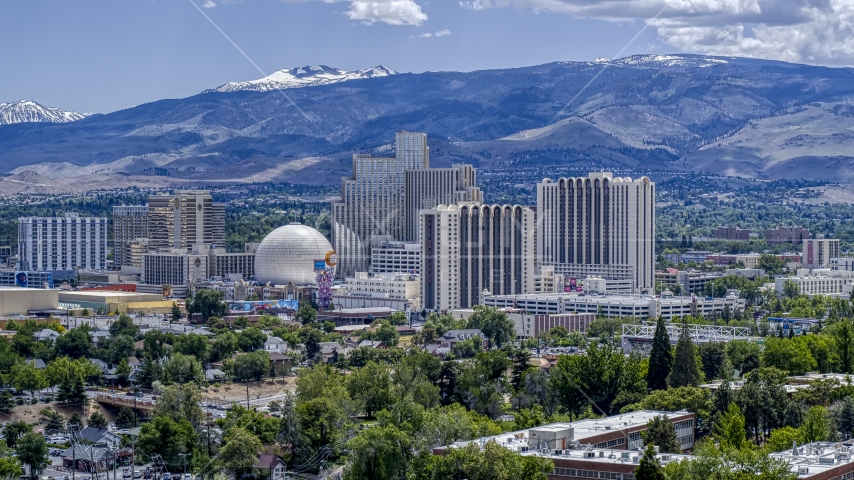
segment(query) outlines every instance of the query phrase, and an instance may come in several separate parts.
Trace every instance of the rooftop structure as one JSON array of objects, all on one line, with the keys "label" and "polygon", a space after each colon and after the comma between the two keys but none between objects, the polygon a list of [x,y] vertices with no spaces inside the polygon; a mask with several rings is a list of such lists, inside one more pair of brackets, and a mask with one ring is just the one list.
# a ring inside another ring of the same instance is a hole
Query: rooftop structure
[{"label": "rooftop structure", "polygon": [[[734,340],[741,340],[758,341],[759,339],[750,335],[750,327],[721,326],[713,325],[699,325],[689,324],[688,327],[692,342],[696,344],[712,342],[728,342]],[[656,322],[646,322],[639,325],[624,324],[622,332],[622,346],[624,353],[636,350],[648,350],[651,346],[656,328]],[[680,323],[664,323],[672,346],[676,345],[682,328]]]},{"label": "rooftop structure", "polygon": [[797,474],[799,479],[823,480],[828,479],[849,479],[854,478],[854,440],[849,440],[842,442],[817,442],[799,446],[795,445],[792,449],[770,454],[771,458],[787,462],[792,472]]},{"label": "rooftop structure", "polygon": [[[586,448],[593,449],[636,450],[644,445],[640,433],[646,430],[648,422],[657,416],[664,416],[674,424],[682,451],[694,447],[694,415],[686,411],[669,412],[665,411],[642,410],[598,419],[588,419],[566,423],[556,423],[472,440],[456,442],[450,445],[435,448],[433,453],[441,453],[449,447],[460,448],[472,443],[481,444],[492,441],[521,453],[544,453],[554,459],[572,457],[571,451]],[[613,463],[623,457],[609,457],[596,455],[601,461]]]}]

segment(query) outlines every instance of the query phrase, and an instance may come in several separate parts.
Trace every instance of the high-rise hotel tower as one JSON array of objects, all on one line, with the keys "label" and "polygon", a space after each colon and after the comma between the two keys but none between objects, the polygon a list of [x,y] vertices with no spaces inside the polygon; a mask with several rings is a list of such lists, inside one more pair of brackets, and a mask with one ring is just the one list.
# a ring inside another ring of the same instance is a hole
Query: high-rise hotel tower
[{"label": "high-rise hotel tower", "polygon": [[590,275],[633,280],[635,291],[652,290],[654,283],[655,249],[655,184],[645,177],[633,180],[627,177],[614,177],[608,172],[594,172],[583,178],[545,179],[537,185],[537,264],[542,265],[554,265],[556,273],[572,276],[585,277]]},{"label": "high-rise hotel tower", "polygon": [[352,176],[342,179],[342,198],[332,204],[332,244],[339,257],[337,276],[349,276],[358,271],[368,271],[371,261],[371,243],[394,241],[418,242],[418,211],[423,208],[432,208],[441,204],[450,204],[460,201],[481,201],[480,191],[474,186],[475,179],[474,170],[470,165],[455,165],[450,168],[429,169],[429,150],[425,133],[397,131],[394,157],[377,157],[361,154],[354,154]]}]

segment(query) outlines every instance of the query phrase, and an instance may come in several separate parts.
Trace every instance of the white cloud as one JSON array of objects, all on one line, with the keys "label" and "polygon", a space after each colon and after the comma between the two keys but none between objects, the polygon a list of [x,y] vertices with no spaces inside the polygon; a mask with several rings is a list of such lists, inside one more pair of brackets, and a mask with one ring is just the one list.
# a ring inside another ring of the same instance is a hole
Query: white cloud
[{"label": "white cloud", "polygon": [[441,37],[451,35],[451,31],[448,29],[443,29],[445,30],[438,31],[434,33],[428,32],[424,33],[420,35],[412,35],[408,38],[422,38]]},{"label": "white cloud", "polygon": [[721,55],[734,55],[775,59],[787,61],[835,65],[854,65],[854,0],[665,0],[667,8],[655,18],[665,4],[660,0],[463,0],[459,5],[474,10],[508,7],[528,8],[537,12],[548,11],[568,14],[573,16],[618,21],[641,20],[656,28],[661,41],[685,51]]},{"label": "white cloud", "polygon": [[213,8],[217,6],[212,0],[208,0],[201,6],[204,8],[209,8],[207,9]]},{"label": "white cloud", "polygon": [[387,0],[385,1],[374,1],[370,2],[358,1],[351,1],[349,10],[346,13],[350,19],[358,20],[366,24],[372,24],[376,22],[380,22],[392,25],[409,25],[418,26],[428,19],[427,15],[423,13],[420,6],[412,0]]}]

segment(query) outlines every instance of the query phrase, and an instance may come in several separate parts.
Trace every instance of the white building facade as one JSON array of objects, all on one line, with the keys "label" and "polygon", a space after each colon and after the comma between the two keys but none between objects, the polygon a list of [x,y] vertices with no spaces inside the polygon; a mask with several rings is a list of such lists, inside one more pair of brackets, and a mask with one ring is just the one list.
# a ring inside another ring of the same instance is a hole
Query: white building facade
[{"label": "white building facade", "polygon": [[533,290],[535,217],[534,211],[524,206],[462,204],[446,206],[421,211],[421,252],[422,256],[421,293],[422,307],[428,310],[443,311],[460,308],[468,308],[479,303],[480,294],[484,290],[509,295],[526,293]]},{"label": "white building facade", "polygon": [[421,269],[421,244],[412,242],[392,241],[384,240],[386,241],[374,242],[371,249],[371,273],[402,273],[419,274]]},{"label": "white building facade", "polygon": [[816,238],[814,239],[803,239],[803,267],[808,269],[827,268],[831,268],[831,259],[839,257],[839,249],[840,243],[839,239]]},{"label": "white building facade", "polygon": [[[629,270],[638,290],[654,289],[655,185],[646,176],[636,180],[626,177],[614,177],[608,172],[592,172],[585,178],[561,178],[557,180],[545,179],[537,185],[537,264],[570,265],[562,270],[572,272],[577,264],[600,267],[600,271],[582,271],[587,275],[596,275],[608,278],[622,278]],[[623,275],[611,275],[610,269]],[[556,266],[556,272],[562,273]]]},{"label": "white building facade", "polygon": [[18,219],[18,257],[17,270],[40,271],[84,269],[103,270],[107,268],[107,217],[81,217],[75,213],[67,213],[62,217],[27,217]]},{"label": "white building facade", "polygon": [[775,278],[775,291],[779,294],[783,294],[786,282],[790,282],[797,285],[801,294],[811,296],[817,295],[848,298],[854,284],[854,272],[843,270],[824,269],[799,269],[796,275],[788,277]]}]

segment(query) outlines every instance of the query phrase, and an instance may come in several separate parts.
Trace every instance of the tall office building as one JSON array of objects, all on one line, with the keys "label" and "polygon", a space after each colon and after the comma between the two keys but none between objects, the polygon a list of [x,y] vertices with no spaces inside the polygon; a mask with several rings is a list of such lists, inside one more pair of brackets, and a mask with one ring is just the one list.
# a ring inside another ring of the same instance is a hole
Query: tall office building
[{"label": "tall office building", "polygon": [[831,268],[831,258],[839,257],[840,239],[834,239],[824,238],[819,234],[816,239],[803,239],[803,255],[802,259],[804,268],[812,269],[819,268]]},{"label": "tall office building", "polygon": [[405,241],[415,242],[419,239],[420,211],[424,209],[431,209],[441,205],[453,205],[463,202],[483,203],[482,193],[476,185],[476,173],[473,165],[459,164],[448,168],[435,168],[416,170],[406,170],[405,175]]},{"label": "tall office building", "polygon": [[76,213],[67,213],[62,217],[30,217],[18,219],[18,270],[34,271],[72,270],[77,268],[99,270],[106,269],[107,243],[107,217],[81,217]]},{"label": "tall office building", "polygon": [[134,205],[132,206],[114,206],[112,214],[113,224],[113,251],[114,267],[118,269],[123,265],[127,265],[131,256],[129,253],[129,244],[137,239],[148,237],[148,205]]},{"label": "tall office building", "polygon": [[629,270],[638,290],[654,288],[655,186],[646,176],[636,180],[621,177],[613,178],[609,172],[595,172],[584,178],[561,178],[556,181],[545,179],[537,185],[537,264],[555,265],[555,272],[583,270],[585,265],[595,265],[599,274],[604,277],[623,278]]},{"label": "tall office building", "polygon": [[149,196],[148,205],[148,233],[149,245],[152,249],[169,248],[190,248],[195,244],[223,246],[225,242],[225,208],[223,204],[214,204],[209,190],[175,190],[172,195],[162,194]]},{"label": "tall office building", "polygon": [[521,294],[532,291],[534,274],[534,249],[535,217],[533,209],[521,206],[464,204],[443,206],[421,211],[421,251],[422,255],[421,290],[422,307],[428,310],[444,311],[456,308],[469,308],[479,303],[480,294],[487,289],[490,293],[501,292],[506,295]]},{"label": "tall office building", "polygon": [[468,165],[458,165],[445,169],[429,169],[429,152],[426,135],[422,133],[397,131],[395,145],[395,157],[374,157],[369,155],[357,154],[353,156],[353,168],[351,177],[342,179],[342,200],[332,203],[332,244],[339,257],[337,273],[340,277],[351,276],[358,271],[368,271],[371,261],[372,243],[379,240],[417,241],[419,220],[417,212],[422,208],[429,208],[458,201],[480,201],[480,192],[474,185],[474,169]]}]

